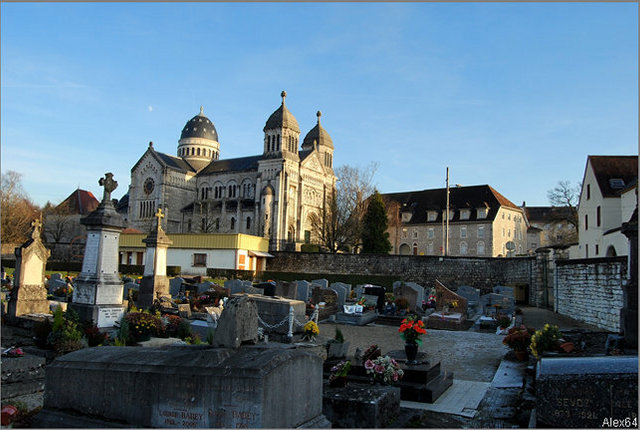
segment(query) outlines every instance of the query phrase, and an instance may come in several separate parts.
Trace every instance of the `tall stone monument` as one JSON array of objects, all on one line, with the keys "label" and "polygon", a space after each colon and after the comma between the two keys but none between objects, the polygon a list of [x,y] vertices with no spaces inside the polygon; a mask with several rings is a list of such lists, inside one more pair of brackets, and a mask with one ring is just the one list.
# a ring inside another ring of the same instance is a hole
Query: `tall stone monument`
[{"label": "tall stone monument", "polygon": [[118,275],[118,260],[119,238],[121,231],[125,228],[125,223],[121,216],[117,213],[111,199],[111,193],[117,188],[117,182],[113,180],[113,173],[106,173],[104,178],[100,178],[99,184],[104,187],[103,199],[97,209],[81,220],[82,224],[86,226],[87,236],[82,270],[77,279],[76,287],[73,293],[73,302],[71,306],[79,314],[81,321],[91,321],[100,328],[106,328],[113,327],[121,318],[125,310],[123,303],[123,284]]},{"label": "tall stone monument", "polygon": [[631,349],[638,349],[638,211],[637,206],[628,222],[622,224],[621,232],[629,239],[629,251],[628,268],[629,278],[624,285],[623,290],[623,308],[621,311],[621,325],[624,336],[625,346]]},{"label": "tall stone monument", "polygon": [[170,298],[169,285],[169,281],[166,275],[167,257],[167,249],[172,243],[163,230],[161,224],[161,220],[164,216],[160,208],[155,215],[157,219],[157,224],[143,242],[147,244],[146,251],[146,258],[143,276],[140,286],[137,306],[141,308],[149,308],[153,304],[154,300],[164,296]]},{"label": "tall stone monument", "polygon": [[16,266],[14,277],[14,286],[8,308],[8,314],[10,319],[27,314],[42,313],[47,314],[49,310],[49,304],[47,298],[47,291],[43,279],[47,260],[50,255],[50,251],[44,247],[40,237],[42,224],[40,220],[35,219],[31,224],[33,228],[30,239],[19,247],[15,248]]}]

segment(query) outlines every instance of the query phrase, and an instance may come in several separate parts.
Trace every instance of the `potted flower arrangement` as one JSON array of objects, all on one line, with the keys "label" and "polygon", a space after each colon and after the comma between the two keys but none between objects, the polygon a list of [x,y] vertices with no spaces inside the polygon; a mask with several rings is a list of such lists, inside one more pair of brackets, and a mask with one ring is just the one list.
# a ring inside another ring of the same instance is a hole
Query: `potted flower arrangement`
[{"label": "potted flower arrangement", "polygon": [[531,336],[530,350],[537,359],[546,351],[550,351],[559,347],[559,341],[561,337],[561,333],[558,326],[556,325],[545,324],[542,330],[538,330]]},{"label": "potted flower arrangement", "polygon": [[368,375],[369,374],[373,376],[373,381],[385,384],[390,384],[397,381],[402,377],[404,373],[395,360],[387,356],[382,356],[371,360],[365,361],[364,366]]},{"label": "potted flower arrangement", "polygon": [[426,334],[425,323],[420,319],[416,319],[416,316],[410,316],[402,321],[399,331],[403,340],[405,340],[405,352],[407,356],[407,364],[414,364],[418,350],[418,346],[422,343],[420,336]]},{"label": "potted flower arrangement", "polygon": [[317,324],[313,321],[311,320],[306,323],[303,328],[305,333],[303,337],[303,340],[314,341],[317,334],[318,336],[319,332],[319,328]]},{"label": "potted flower arrangement", "polygon": [[348,360],[341,361],[331,368],[331,373],[329,378],[329,382],[330,386],[335,387],[345,387],[347,380],[347,375],[351,368],[351,362]]},{"label": "potted flower arrangement", "polygon": [[162,323],[160,318],[147,312],[130,312],[123,317],[127,321],[129,328],[129,334],[133,342],[139,342],[149,340],[152,335],[157,335],[159,331],[162,327]]},{"label": "potted flower arrangement", "polygon": [[514,350],[516,357],[519,361],[525,361],[528,355],[528,350],[534,330],[529,328],[524,325],[523,325],[509,329],[508,333],[503,340],[503,344]]}]

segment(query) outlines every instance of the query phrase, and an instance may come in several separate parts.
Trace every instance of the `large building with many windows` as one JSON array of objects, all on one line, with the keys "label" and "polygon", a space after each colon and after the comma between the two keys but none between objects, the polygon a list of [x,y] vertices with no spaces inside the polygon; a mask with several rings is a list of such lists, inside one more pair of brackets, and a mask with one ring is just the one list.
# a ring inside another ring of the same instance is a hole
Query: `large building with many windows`
[{"label": "large building with many windows", "polygon": [[447,188],[397,193],[383,194],[388,214],[388,228],[393,254],[408,255],[439,255],[493,257],[517,255],[527,253],[527,223],[523,210],[498,192],[489,185],[450,187],[449,194],[449,209],[447,210]]},{"label": "large building with many windows", "polygon": [[320,123],[321,113],[317,111],[317,124],[302,138],[297,120],[285,105],[286,92],[282,91],[282,104],[269,116],[264,127],[263,152],[259,155],[230,159],[220,159],[223,147],[213,122],[202,111],[188,121],[182,130],[175,156],[156,151],[152,143],[131,170],[131,182],[128,194],[127,220],[130,226],[143,232],[149,231],[156,210],[161,207],[166,215],[166,232],[171,233],[225,233],[248,234],[267,238],[271,250],[292,249],[311,237],[310,217],[314,213],[320,214],[334,191],[336,182],[333,166],[334,145],[331,138]]}]

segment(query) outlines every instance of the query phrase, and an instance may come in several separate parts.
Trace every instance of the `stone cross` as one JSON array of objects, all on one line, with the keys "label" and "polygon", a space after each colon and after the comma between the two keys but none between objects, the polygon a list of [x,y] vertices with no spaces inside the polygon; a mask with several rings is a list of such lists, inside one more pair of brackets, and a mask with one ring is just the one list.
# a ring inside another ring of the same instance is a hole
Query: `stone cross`
[{"label": "stone cross", "polygon": [[166,217],[165,216],[162,212],[162,210],[163,209],[159,208],[158,209],[155,215],[153,215],[157,218],[158,226],[158,230],[162,230],[161,223],[162,218]]},{"label": "stone cross", "polygon": [[113,173],[106,173],[104,178],[99,178],[99,185],[104,187],[103,202],[111,202],[111,193],[116,189],[118,185],[117,181],[113,180]]},{"label": "stone cross", "polygon": [[30,224],[33,228],[33,230],[31,236],[34,240],[40,237],[42,224],[41,220],[37,219],[36,219]]}]

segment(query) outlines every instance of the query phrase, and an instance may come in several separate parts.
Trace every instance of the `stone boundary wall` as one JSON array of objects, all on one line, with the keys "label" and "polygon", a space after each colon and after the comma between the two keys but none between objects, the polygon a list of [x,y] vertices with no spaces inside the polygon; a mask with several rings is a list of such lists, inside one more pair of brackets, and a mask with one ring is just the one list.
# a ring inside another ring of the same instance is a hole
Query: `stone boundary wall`
[{"label": "stone boundary wall", "polygon": [[627,257],[608,257],[573,260],[556,260],[556,273],[557,309],[559,313],[613,332],[620,332],[620,312],[623,306],[623,291],[622,287],[627,275]]},{"label": "stone boundary wall", "polygon": [[517,284],[533,286],[537,280],[535,257],[495,258],[388,255],[376,254],[339,254],[272,251],[274,258],[268,259],[267,271],[300,273],[303,280],[306,273],[349,274],[363,274],[395,276],[399,280],[417,283],[426,287],[434,287],[436,278],[449,288],[454,289],[462,285],[469,285],[481,289],[481,294],[489,293],[495,285],[513,285]]}]

